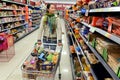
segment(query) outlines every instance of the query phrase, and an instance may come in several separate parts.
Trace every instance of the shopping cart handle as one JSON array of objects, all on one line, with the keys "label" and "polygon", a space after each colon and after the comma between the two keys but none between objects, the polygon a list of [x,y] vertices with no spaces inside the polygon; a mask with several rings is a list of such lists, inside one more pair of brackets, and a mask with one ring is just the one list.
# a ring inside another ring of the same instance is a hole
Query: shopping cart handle
[{"label": "shopping cart handle", "polygon": [[43,43],[43,45],[48,45],[53,46],[51,45],[56,45],[58,44],[48,43]]}]

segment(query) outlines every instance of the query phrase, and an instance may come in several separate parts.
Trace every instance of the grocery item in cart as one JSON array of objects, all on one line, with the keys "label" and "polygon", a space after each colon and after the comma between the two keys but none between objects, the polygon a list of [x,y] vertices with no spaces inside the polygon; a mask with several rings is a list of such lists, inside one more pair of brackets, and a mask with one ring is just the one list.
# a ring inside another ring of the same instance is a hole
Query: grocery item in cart
[{"label": "grocery item in cart", "polygon": [[[29,79],[39,80],[43,79],[41,80],[54,80],[55,75],[57,68],[59,64],[61,51],[62,47],[59,47],[57,46],[55,51],[50,50],[48,49],[44,49],[39,52],[41,53],[37,53],[40,51],[35,51],[37,52],[35,56],[33,55],[34,51],[32,53],[26,60],[22,67],[23,78],[26,79],[30,80]],[[44,60],[40,59],[42,58],[46,60]],[[42,56],[42,57],[40,56],[41,54]],[[42,48],[41,46],[40,48]],[[37,50],[39,50],[38,48]]]}]

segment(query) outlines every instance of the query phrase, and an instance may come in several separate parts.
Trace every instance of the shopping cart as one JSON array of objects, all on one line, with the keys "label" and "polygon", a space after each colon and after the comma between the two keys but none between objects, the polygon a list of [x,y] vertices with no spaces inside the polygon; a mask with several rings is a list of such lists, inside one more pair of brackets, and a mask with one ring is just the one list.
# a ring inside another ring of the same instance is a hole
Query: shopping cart
[{"label": "shopping cart", "polygon": [[[47,42],[47,45],[51,46],[56,45],[56,50],[54,50],[55,54],[57,51],[58,55],[58,56],[56,64],[46,64],[48,65],[44,64],[46,65],[42,64],[44,60],[43,61],[39,61],[39,64],[41,65],[37,66],[38,63],[35,62],[38,61],[38,55],[36,56],[35,54],[34,56],[30,54],[27,59],[26,59],[24,64],[22,66],[22,68],[21,66],[23,80],[55,80],[55,75],[58,67],[59,65],[59,80],[61,80],[60,67],[60,63],[62,48],[62,46],[58,46],[55,44],[48,44]],[[44,66],[44,68],[50,68],[50,70],[48,71],[39,69],[39,71],[37,67],[41,68],[42,67]],[[30,60],[34,59],[34,61],[33,62]],[[42,47],[44,50],[46,49]],[[27,68],[26,66],[27,64]],[[53,53],[53,50],[52,51]],[[34,64],[31,64],[32,63]]]}]

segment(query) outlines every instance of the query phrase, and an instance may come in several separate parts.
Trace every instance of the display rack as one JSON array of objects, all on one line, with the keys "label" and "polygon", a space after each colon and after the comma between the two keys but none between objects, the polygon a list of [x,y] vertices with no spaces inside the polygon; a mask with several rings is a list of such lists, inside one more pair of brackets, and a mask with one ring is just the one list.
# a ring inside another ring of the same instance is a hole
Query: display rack
[{"label": "display rack", "polygon": [[15,17],[24,16],[26,15],[7,15],[5,16],[0,16],[0,18],[9,17]]},{"label": "display rack", "polygon": [[102,12],[120,12],[120,7],[110,7],[108,8],[104,8],[92,9],[89,10],[89,13],[93,13]]},{"label": "display rack", "polygon": [[15,27],[2,30],[0,32],[4,32],[4,31],[16,28],[26,25],[28,23],[25,23],[18,26],[15,26]]},{"label": "display rack", "polygon": [[[84,69],[84,68],[80,59],[79,56],[81,53],[80,53],[75,49],[75,52],[76,52],[79,63],[82,70],[81,72],[83,73]],[[73,43],[74,49],[75,47],[76,49],[75,43],[72,37],[73,36],[70,36],[72,40]],[[84,75],[83,76],[85,79]],[[81,77],[82,77],[82,76],[81,75]]]},{"label": "display rack", "polygon": [[14,4],[20,5],[24,6],[28,4],[26,4],[17,2],[9,0],[1,0],[1,1]]},{"label": "display rack", "polygon": [[119,44],[120,44],[120,37],[118,37],[103,30],[92,26],[84,22],[81,22],[82,24],[90,28],[93,33],[95,31],[108,38]]},{"label": "display rack", "polygon": [[[77,42],[79,49],[80,47],[81,53],[80,55],[77,51],[75,51],[79,54],[77,55],[80,56],[79,55],[85,56],[87,62],[91,67],[91,65],[87,57],[83,51],[80,44],[78,43],[77,39],[76,39],[74,34],[71,28],[71,31],[74,37],[76,42]],[[95,80],[98,80],[92,68],[90,68],[90,72],[91,72]],[[78,58],[80,63],[80,65],[82,65],[81,60],[80,61],[79,57]],[[84,70],[83,66],[81,66],[83,70],[84,72]]]},{"label": "display rack", "polygon": [[39,28],[40,27],[37,27],[31,31],[30,32],[25,34],[25,35],[16,40],[15,43],[25,37],[33,32]]},{"label": "display rack", "polygon": [[[70,48],[68,51],[69,51],[70,61],[71,65],[72,75],[73,80],[75,80],[76,79],[74,71],[75,71],[74,68],[73,60],[72,56],[70,52]],[[68,46],[71,46],[69,44],[69,40],[67,36],[68,36],[67,32],[66,32],[67,42],[68,42]],[[65,27],[66,31],[68,31],[67,30]]]},{"label": "display rack", "polygon": [[[69,26],[73,27],[75,26],[71,26],[73,22],[73,25],[77,24],[74,22],[77,22],[78,24],[77,18],[80,18],[80,22],[79,20],[80,25],[84,25],[84,26],[89,28],[89,31],[93,33],[93,34],[96,33],[97,33],[103,36],[104,37],[105,37],[110,40],[110,41],[114,43],[114,42],[118,44],[119,46],[120,44],[120,38],[116,33],[116,35],[112,33],[107,32],[106,28],[105,30],[104,30],[100,28],[98,28],[94,26],[92,26],[86,22],[84,22],[88,19],[86,19],[87,17],[83,17],[85,16],[86,16],[86,13],[84,13],[84,16],[83,15],[81,12],[81,10],[78,10],[74,12],[74,10],[68,9],[69,13],[68,14],[69,14],[69,18],[64,17],[68,20],[67,23],[68,21],[70,25]],[[112,7],[104,8],[100,8],[87,10],[85,11],[89,14],[87,16],[96,16],[105,17],[112,16],[116,16],[118,17],[119,15],[120,9],[119,5],[118,7]],[[113,79],[114,80],[120,80],[118,76],[117,76],[118,74],[113,71],[113,70],[108,64],[102,57],[95,48],[93,48],[84,36],[80,33],[79,35],[80,35],[86,44],[89,48],[94,54],[98,59],[101,64],[107,71],[105,72],[108,72]],[[81,55],[85,56],[88,64],[90,64],[89,60],[86,55],[82,49],[82,47],[77,40],[78,39],[75,39],[76,43],[77,43],[79,48],[81,49],[81,53],[82,53]],[[91,67],[91,70],[90,70],[95,80],[100,80],[96,78],[98,77],[97,76],[93,69]],[[70,31],[72,31],[73,36],[75,37],[74,33],[73,32],[71,28]],[[93,3],[92,6],[94,8],[96,7]],[[115,25],[119,26],[118,24],[113,22],[113,24],[117,24]],[[82,16],[81,15],[77,16],[79,15],[77,14],[82,14]],[[116,6],[115,4],[114,6]],[[67,14],[65,15],[67,16]],[[109,26],[109,23],[108,24]]]},{"label": "display rack", "polygon": [[[90,65],[91,66],[91,65],[87,57],[83,51],[83,48],[82,50],[81,46],[78,41],[75,37],[75,35],[71,27],[68,27],[68,29],[71,33],[70,37],[71,37],[73,44],[75,44],[75,43],[76,42],[78,47],[80,48],[81,52],[79,52],[75,49],[76,54],[77,52],[77,57],[81,66],[80,66],[82,69],[82,74],[84,72],[84,68],[80,58],[80,56],[85,56],[86,60],[86,63]],[[99,80],[95,74],[92,68],[90,67],[90,71],[93,76],[95,80]],[[83,75],[84,79],[86,80],[86,78],[84,74]],[[73,37],[72,39],[72,34],[75,40],[75,42],[74,42]],[[66,25],[69,26],[69,25],[70,24]],[[73,46],[76,47],[75,45]],[[67,24],[67,21],[66,22]]]},{"label": "display rack", "polygon": [[[11,19],[11,17],[14,17],[15,19],[20,18],[20,20],[13,20],[2,22],[0,24],[1,25],[4,27],[4,25],[6,25],[4,30],[3,28],[0,32],[5,32],[9,33],[13,35],[15,39],[15,43],[16,42],[23,38],[37,29],[38,29],[39,26],[37,26],[41,23],[38,24],[38,23],[33,25],[29,22],[27,20],[27,10],[24,10],[28,7],[26,6],[31,7],[32,7],[33,12],[35,10],[36,14],[38,14],[37,11],[38,13],[38,9],[36,9],[36,11],[34,6],[32,6],[25,4],[22,2],[20,2],[22,3],[8,0],[1,0],[1,3],[4,3],[9,4],[10,7],[12,4],[16,4],[15,5],[20,7],[20,10],[19,8],[15,9],[12,8],[7,6],[6,4],[6,8],[4,7],[0,9],[2,11],[7,11],[5,12],[9,11],[10,13],[5,15],[1,15],[0,17],[1,19],[3,18],[7,18]],[[39,20],[40,23],[40,16],[42,15],[39,15],[39,17],[36,16],[36,18],[33,17],[29,18],[31,22],[32,18],[34,20]],[[7,25],[9,25],[7,24],[12,25],[14,25],[9,27],[11,28],[6,28]],[[15,22],[19,22],[19,25],[13,26],[18,23]],[[15,11],[18,15],[14,14]],[[16,37],[18,36],[18,33],[20,37]],[[42,14],[42,13],[39,12],[39,14]],[[28,14],[31,15],[32,17],[32,14]],[[39,11],[41,11],[40,8]],[[22,35],[24,36],[21,36]]]},{"label": "display rack", "polygon": [[104,60],[99,54],[89,43],[84,37],[80,34],[84,41],[92,51],[96,56],[99,60],[109,73],[112,77],[114,80],[120,80],[115,73],[108,65]]}]

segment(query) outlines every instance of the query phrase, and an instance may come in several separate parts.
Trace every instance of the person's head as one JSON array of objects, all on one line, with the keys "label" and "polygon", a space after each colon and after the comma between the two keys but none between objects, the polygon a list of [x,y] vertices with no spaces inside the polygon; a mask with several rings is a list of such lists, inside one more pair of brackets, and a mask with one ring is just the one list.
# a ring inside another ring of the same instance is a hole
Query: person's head
[{"label": "person's head", "polygon": [[54,13],[56,9],[55,10],[55,5],[51,4],[47,4],[47,12],[51,14],[55,14]]}]

